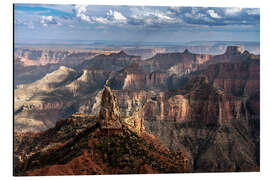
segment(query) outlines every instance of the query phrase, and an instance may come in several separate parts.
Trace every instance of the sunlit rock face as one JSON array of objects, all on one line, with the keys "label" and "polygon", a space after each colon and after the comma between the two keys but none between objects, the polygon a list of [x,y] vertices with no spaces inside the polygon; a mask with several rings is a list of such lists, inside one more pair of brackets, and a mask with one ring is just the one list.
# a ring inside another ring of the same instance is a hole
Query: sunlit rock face
[{"label": "sunlit rock face", "polygon": [[241,48],[238,46],[228,46],[226,50],[225,54],[232,54],[230,55],[241,54],[242,53]]},{"label": "sunlit rock face", "polygon": [[110,88],[107,86],[105,86],[102,96],[100,112],[99,115],[101,127],[103,129],[120,129],[122,126],[120,122],[120,114],[119,109],[116,102],[116,99]]}]

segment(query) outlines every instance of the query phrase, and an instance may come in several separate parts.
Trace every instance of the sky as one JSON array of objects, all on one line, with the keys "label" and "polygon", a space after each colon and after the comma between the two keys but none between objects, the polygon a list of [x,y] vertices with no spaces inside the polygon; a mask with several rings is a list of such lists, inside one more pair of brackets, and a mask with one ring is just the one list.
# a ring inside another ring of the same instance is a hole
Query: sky
[{"label": "sky", "polygon": [[195,41],[254,41],[259,42],[260,38],[260,10],[257,8],[236,8],[192,7],[145,6],[104,6],[84,5],[22,4],[14,4],[14,33],[15,43],[36,43],[44,41],[49,42],[80,41],[94,41],[98,40],[117,41],[150,42],[166,42],[181,43]]}]

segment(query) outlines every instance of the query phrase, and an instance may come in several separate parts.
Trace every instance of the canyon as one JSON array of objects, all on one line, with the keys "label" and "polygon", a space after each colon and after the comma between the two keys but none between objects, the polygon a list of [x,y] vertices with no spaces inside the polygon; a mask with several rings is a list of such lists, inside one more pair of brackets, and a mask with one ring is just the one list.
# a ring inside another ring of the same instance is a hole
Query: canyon
[{"label": "canyon", "polygon": [[[78,174],[80,173],[69,168],[75,164],[79,164],[86,159],[96,170],[88,170],[88,174],[98,173],[132,173],[131,168],[124,171],[119,171],[119,167],[109,170],[104,165],[95,163],[109,161],[106,157],[91,159],[89,154],[97,150],[91,146],[91,152],[81,150],[75,157],[66,150],[67,147],[73,147],[75,142],[79,142],[80,149],[86,149],[88,138],[100,145],[101,138],[111,138],[111,136],[102,137],[99,133],[106,128],[120,130],[122,135],[112,132],[113,142],[122,142],[121,138],[133,137],[130,133],[136,133],[133,150],[136,143],[140,147],[148,147],[147,153],[152,151],[149,145],[142,144],[140,138],[149,143],[158,144],[157,149],[171,155],[156,155],[157,161],[173,171],[163,171],[151,168],[147,162],[144,166],[148,173],[162,172],[184,172],[184,170],[175,170],[170,159],[164,160],[177,152],[181,154],[178,164],[183,164],[183,159],[188,159],[189,167],[187,172],[216,172],[259,171],[260,165],[260,56],[242,50],[236,46],[230,46],[220,55],[206,54],[193,54],[187,49],[182,52],[167,53],[160,50],[152,57],[143,59],[138,56],[139,52],[133,51],[134,55],[129,55],[123,51],[114,52],[106,54],[92,54],[86,53],[58,55],[65,58],[56,63],[58,56],[53,60],[44,60],[49,71],[40,70],[41,66],[24,66],[26,61],[17,60],[15,67],[27,68],[35,67],[34,73],[40,71],[39,77],[34,77],[26,83],[18,83],[14,93],[14,129],[16,136],[16,165],[18,174],[24,175],[53,174],[57,173]],[[57,156],[55,161],[66,165],[54,166],[45,160],[53,155]],[[60,148],[65,155],[67,159],[62,161],[56,150]],[[61,129],[61,140],[53,140],[52,133],[60,133]],[[71,133],[82,134],[77,139],[72,137]],[[33,141],[37,143],[36,147],[27,148]],[[64,131],[66,125],[69,129],[74,126],[76,130]],[[26,160],[31,154],[32,162]],[[73,61],[78,58],[78,63],[68,63]],[[98,120],[102,126],[94,125]],[[42,138],[49,139],[45,144]],[[134,173],[147,173],[140,170]],[[96,134],[97,140],[90,134]],[[127,129],[123,131],[121,124]],[[66,168],[67,172],[59,171]],[[37,157],[42,155],[42,160]],[[46,150],[44,155],[42,148]],[[23,148],[20,153],[19,147]],[[129,161],[136,162],[134,159]],[[43,146],[47,143],[47,147]]]},{"label": "canyon", "polygon": [[90,116],[86,114],[75,114],[69,118],[58,122],[55,127],[41,133],[31,134],[21,133],[15,135],[15,175],[22,176],[31,175],[29,176],[42,175],[60,175],[113,174],[170,173],[179,173],[188,172],[189,168],[187,158],[183,152],[171,152],[167,150],[152,136],[143,130],[139,133],[129,130],[129,126],[121,122],[119,109],[117,105],[116,99],[110,88],[107,85],[102,92],[102,101],[99,116]]}]

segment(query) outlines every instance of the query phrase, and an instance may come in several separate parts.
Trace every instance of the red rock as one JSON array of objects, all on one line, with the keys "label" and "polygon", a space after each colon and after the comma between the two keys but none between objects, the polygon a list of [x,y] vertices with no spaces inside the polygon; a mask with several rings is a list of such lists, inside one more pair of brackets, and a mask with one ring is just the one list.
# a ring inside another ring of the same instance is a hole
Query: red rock
[{"label": "red rock", "polygon": [[116,99],[110,88],[107,86],[105,86],[102,96],[101,105],[99,116],[101,127],[103,129],[121,129],[122,126],[120,120],[120,114],[119,109],[116,103]]}]

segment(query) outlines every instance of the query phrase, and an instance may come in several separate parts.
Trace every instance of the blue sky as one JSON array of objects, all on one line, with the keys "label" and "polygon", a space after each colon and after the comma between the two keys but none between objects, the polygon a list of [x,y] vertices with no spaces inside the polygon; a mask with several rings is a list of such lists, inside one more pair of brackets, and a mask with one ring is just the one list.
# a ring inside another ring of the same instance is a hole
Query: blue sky
[{"label": "blue sky", "polygon": [[204,41],[259,41],[260,35],[260,12],[258,8],[232,8],[194,7],[138,6],[106,6],[68,5],[36,4],[15,4],[14,9],[14,30],[15,42],[27,43],[36,42],[46,39],[61,42],[66,40],[106,40],[129,41],[160,42],[175,42]]}]

